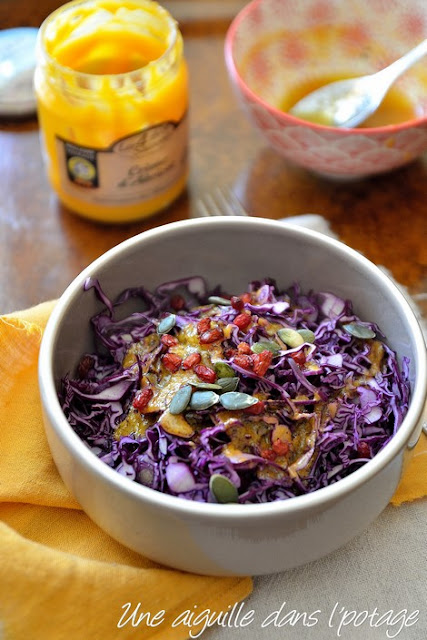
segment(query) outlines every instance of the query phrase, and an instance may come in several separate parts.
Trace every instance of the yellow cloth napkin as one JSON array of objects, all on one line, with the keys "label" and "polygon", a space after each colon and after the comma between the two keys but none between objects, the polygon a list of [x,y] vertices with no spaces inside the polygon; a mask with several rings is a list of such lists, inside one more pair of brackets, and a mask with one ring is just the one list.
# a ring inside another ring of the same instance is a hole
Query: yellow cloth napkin
[{"label": "yellow cloth napkin", "polygon": [[[37,381],[37,359],[42,332],[54,303],[50,302],[22,312],[0,317],[0,639],[5,640],[66,640],[143,638],[147,640],[179,640],[197,632],[198,627],[171,626],[180,614],[208,609],[218,612],[243,599],[251,592],[251,578],[221,578],[197,576],[163,567],[123,547],[98,528],[81,510],[62,482],[51,457],[43,429]],[[395,505],[427,494],[427,438],[423,435],[414,452],[412,460],[392,501]],[[147,616],[137,625],[139,615],[150,612],[152,624],[164,620],[156,626],[146,626]],[[130,603],[127,619],[137,609],[134,619],[118,628],[119,621],[125,622],[126,603]],[[155,614],[164,609],[166,614],[153,620]]]},{"label": "yellow cloth napkin", "polygon": [[423,432],[415,448],[406,470],[396,491],[391,500],[391,505],[398,506],[405,502],[410,502],[416,499],[427,496],[427,436]]},{"label": "yellow cloth napkin", "polygon": [[[243,599],[252,590],[251,578],[222,578],[198,576],[163,567],[123,547],[98,528],[83,512],[65,487],[52,460],[43,429],[37,381],[37,362],[41,334],[54,303],[46,303],[27,311],[0,317],[0,639],[5,640],[105,640],[134,638],[177,640],[189,637],[189,628],[182,625],[172,628],[171,623],[188,609],[192,612],[208,609],[219,612]],[[153,625],[162,620],[162,616],[152,619],[160,610],[167,610],[162,623],[152,627],[146,625],[147,616],[137,627],[124,622],[140,604],[134,623],[138,622],[139,615],[150,612]],[[119,629],[117,624],[126,613],[126,603],[132,603]]]}]

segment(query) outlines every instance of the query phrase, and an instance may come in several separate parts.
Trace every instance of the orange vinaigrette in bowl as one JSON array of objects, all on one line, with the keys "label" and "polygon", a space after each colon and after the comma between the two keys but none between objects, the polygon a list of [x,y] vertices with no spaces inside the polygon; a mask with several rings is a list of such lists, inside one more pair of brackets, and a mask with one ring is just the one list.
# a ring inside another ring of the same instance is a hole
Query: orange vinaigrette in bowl
[{"label": "orange vinaigrette in bowl", "polygon": [[[336,81],[359,77],[379,71],[414,46],[415,42],[408,42],[393,54],[386,30],[377,40],[362,23],[357,25],[321,23],[300,29],[278,29],[253,38],[253,44],[249,45],[239,64],[239,71],[252,91],[276,109],[286,113],[302,98],[323,86]],[[422,117],[427,84],[426,66],[419,62],[390,88],[378,109],[359,128],[373,128],[397,125]],[[317,124],[330,125],[321,112],[310,115],[310,121]]]},{"label": "orange vinaigrette in bowl", "polygon": [[175,21],[165,9],[151,0],[75,0],[58,9],[47,18],[39,31],[38,60],[35,81],[39,119],[49,179],[60,200],[70,209],[86,217],[102,222],[118,223],[136,220],[155,213],[173,201],[184,189],[188,173],[187,157],[188,129],[187,121],[188,101],[187,67],[183,55],[183,41]]},{"label": "orange vinaigrette in bowl", "polygon": [[[384,98],[377,110],[362,123],[358,126],[362,128],[380,127],[399,124],[408,121],[417,117],[416,109],[414,105],[403,91],[397,87],[391,87]],[[350,73],[346,74],[330,75],[308,79],[288,89],[285,99],[277,106],[283,111],[287,112],[301,99],[310,93],[330,83],[341,80],[348,79],[355,76]],[[311,113],[310,118],[311,122],[327,125],[329,124],[323,112],[319,111],[318,113]]]}]

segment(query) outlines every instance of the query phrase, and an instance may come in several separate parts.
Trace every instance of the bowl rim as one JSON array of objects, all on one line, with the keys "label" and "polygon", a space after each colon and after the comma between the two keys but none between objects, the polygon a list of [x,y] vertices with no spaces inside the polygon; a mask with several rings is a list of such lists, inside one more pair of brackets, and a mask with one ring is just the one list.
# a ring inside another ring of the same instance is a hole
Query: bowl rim
[{"label": "bowl rim", "polygon": [[[360,253],[341,242],[318,232],[279,221],[256,217],[250,218],[233,216],[183,220],[166,224],[143,232],[124,241],[104,253],[85,268],[68,286],[56,303],[43,334],[39,353],[38,374],[39,387],[44,416],[68,453],[92,475],[96,476],[113,489],[151,507],[196,518],[227,522],[245,520],[254,521],[261,517],[280,518],[324,507],[353,492],[383,470],[406,446],[414,447],[416,443],[410,442],[422,418],[427,392],[427,355],[423,333],[411,307],[397,286],[382,270]],[[112,260],[116,260],[134,247],[167,235],[185,232],[199,226],[208,228],[223,225],[232,227],[237,224],[253,228],[254,232],[262,228],[317,242],[342,257],[349,258],[377,279],[389,296],[395,298],[406,317],[415,346],[415,360],[417,374],[408,410],[399,429],[386,446],[371,460],[345,478],[310,493],[288,499],[265,503],[225,505],[192,501],[166,494],[144,486],[126,478],[98,458],[71,427],[62,410],[57,394],[53,371],[54,353],[59,332],[67,313],[83,290],[83,284],[87,277],[96,275],[97,270]]]},{"label": "bowl rim", "polygon": [[239,72],[235,63],[233,50],[236,34],[240,24],[263,0],[252,0],[240,10],[234,18],[229,27],[225,36],[224,51],[226,66],[232,80],[240,87],[240,91],[249,95],[252,101],[260,104],[277,118],[287,120],[292,124],[304,126],[315,131],[325,131],[334,132],[338,135],[342,136],[355,135],[370,135],[395,133],[412,128],[418,128],[427,123],[427,114],[401,123],[379,126],[381,127],[335,127],[311,122],[297,117],[274,106],[253,91],[248,85]]}]

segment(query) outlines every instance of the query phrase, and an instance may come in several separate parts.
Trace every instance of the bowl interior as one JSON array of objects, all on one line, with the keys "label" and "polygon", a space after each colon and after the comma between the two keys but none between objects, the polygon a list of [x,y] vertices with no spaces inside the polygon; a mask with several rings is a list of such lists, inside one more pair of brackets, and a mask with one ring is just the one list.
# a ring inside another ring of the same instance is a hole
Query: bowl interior
[{"label": "bowl interior", "polygon": [[[394,61],[427,37],[427,6],[424,0],[413,0],[402,2],[395,0],[345,0],[306,0],[297,3],[291,0],[253,0],[236,18],[230,30],[231,53],[236,70],[245,84],[258,96],[272,106],[285,112],[303,96],[325,83],[344,78],[374,73]],[[398,79],[386,98],[382,111],[366,123],[367,127],[385,126],[427,116],[427,71],[425,63],[421,60]]]},{"label": "bowl interior", "polygon": [[73,372],[82,354],[93,348],[89,317],[104,307],[97,299],[93,290],[83,292],[83,281],[90,275],[98,278],[106,294],[112,299],[126,288],[144,285],[149,290],[166,281],[194,275],[204,276],[211,288],[219,284],[230,294],[244,292],[249,281],[272,276],[283,289],[298,281],[305,290],[332,291],[353,301],[355,311],[362,319],[376,322],[387,337],[389,343],[398,353],[400,360],[405,356],[411,358],[411,379],[414,384],[419,358],[413,328],[414,319],[402,303],[389,279],[361,256],[344,245],[312,232],[261,219],[230,219],[221,220],[208,219],[168,225],[137,236],[113,249],[90,266],[74,281],[63,298],[65,302],[54,346],[54,378],[58,389],[62,377],[68,372]]}]

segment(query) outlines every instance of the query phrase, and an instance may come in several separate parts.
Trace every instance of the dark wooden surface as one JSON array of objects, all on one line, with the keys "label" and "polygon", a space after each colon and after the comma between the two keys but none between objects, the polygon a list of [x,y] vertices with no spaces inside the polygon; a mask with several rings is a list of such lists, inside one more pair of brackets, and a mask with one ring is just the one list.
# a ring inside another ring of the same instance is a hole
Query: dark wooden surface
[{"label": "dark wooden surface", "polygon": [[[164,3],[179,21],[184,37],[191,84],[191,171],[187,192],[165,212],[136,224],[124,226],[100,226],[82,219],[64,209],[58,202],[46,179],[40,150],[37,123],[35,119],[18,122],[0,121],[0,313],[5,313],[59,296],[70,281],[86,266],[103,252],[127,238],[148,228],[196,215],[196,199],[218,185],[231,187],[239,196],[251,215],[277,218],[309,212],[324,215],[343,241],[360,251],[376,263],[387,266],[396,278],[415,294],[427,290],[427,248],[426,236],[427,204],[427,157],[388,175],[347,184],[327,182],[290,165],[269,148],[252,128],[237,105],[228,80],[223,57],[224,34],[233,16],[245,2],[230,0],[170,0]],[[0,0],[0,28],[31,25],[39,26],[44,17],[61,3],[56,0]]]}]

